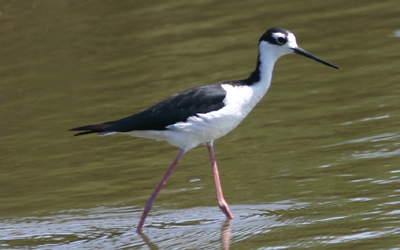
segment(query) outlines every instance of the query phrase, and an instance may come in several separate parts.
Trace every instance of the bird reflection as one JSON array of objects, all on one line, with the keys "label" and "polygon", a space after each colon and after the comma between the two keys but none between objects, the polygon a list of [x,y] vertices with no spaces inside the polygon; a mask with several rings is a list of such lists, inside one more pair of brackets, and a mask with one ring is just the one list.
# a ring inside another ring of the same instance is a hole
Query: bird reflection
[{"label": "bird reflection", "polygon": [[[230,220],[229,218],[222,224],[221,231],[221,235],[222,249],[225,250],[229,250],[229,246],[231,227]],[[158,246],[157,246],[153,243],[150,240],[144,233],[140,232],[138,233],[142,240],[145,245],[151,250],[159,250]]]}]

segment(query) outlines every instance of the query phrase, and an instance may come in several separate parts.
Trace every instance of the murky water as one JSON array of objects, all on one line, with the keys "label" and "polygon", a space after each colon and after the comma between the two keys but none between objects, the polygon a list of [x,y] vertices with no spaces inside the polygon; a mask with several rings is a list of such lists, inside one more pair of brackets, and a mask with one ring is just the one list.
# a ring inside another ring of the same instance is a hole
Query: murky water
[{"label": "murky water", "polygon": [[[177,1],[156,1],[2,1],[0,5],[0,141],[0,249],[359,249],[400,249],[400,70],[399,1],[199,1]],[[76,126],[121,118],[147,107],[178,91],[205,84],[247,77],[255,66],[258,38],[267,28],[281,26],[295,33],[301,47],[342,68],[338,71],[296,55],[283,57],[276,65],[272,87],[258,106],[238,128],[215,144],[224,192],[235,219],[227,222],[217,207],[213,181],[207,150],[203,147],[196,148],[185,155],[158,198],[141,235],[134,232],[145,201],[178,151],[166,143],[122,136],[72,138],[66,130]]]}]

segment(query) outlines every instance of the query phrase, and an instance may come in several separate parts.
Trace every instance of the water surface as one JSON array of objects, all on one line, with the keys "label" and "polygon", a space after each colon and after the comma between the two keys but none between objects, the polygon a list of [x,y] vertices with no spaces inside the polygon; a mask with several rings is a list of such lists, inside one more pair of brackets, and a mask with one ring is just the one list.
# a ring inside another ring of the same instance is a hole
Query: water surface
[{"label": "water surface", "polygon": [[[0,249],[351,249],[398,249],[400,245],[400,131],[399,90],[400,39],[398,35],[400,10],[398,1],[237,1],[176,1],[172,2],[156,1],[63,1],[1,2],[0,7],[1,58],[0,65],[0,154]],[[215,144],[224,192],[235,219],[227,222],[217,206],[211,170],[206,148],[200,146],[186,154],[160,194],[146,222],[142,236],[134,232],[146,200],[177,153],[177,149],[165,143],[119,135],[99,138],[94,136],[72,138],[66,130],[81,125],[117,119],[141,110],[175,93],[191,87],[247,77],[255,67],[258,39],[265,29],[279,25],[294,32],[301,47],[342,68],[338,71],[296,55],[287,56],[279,60],[275,68],[272,86],[266,96],[238,128]]]}]

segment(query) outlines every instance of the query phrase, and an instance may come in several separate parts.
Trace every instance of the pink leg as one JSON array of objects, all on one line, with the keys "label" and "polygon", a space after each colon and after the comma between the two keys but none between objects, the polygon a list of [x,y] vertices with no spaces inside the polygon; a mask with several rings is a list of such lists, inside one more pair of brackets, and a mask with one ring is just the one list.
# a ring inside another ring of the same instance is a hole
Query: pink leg
[{"label": "pink leg", "polygon": [[212,141],[207,143],[207,147],[209,152],[214,178],[214,179],[216,190],[217,195],[218,205],[221,210],[228,218],[233,219],[233,216],[230,211],[228,205],[223,196],[222,189],[220,182],[219,174],[213,148],[213,143]]},{"label": "pink leg", "polygon": [[136,231],[139,233],[141,232],[141,229],[149,212],[150,211],[157,196],[161,189],[164,185],[180,159],[185,152],[184,150],[180,149],[178,154],[159,183],[156,188],[146,202],[144,210],[140,221],[138,227]]}]

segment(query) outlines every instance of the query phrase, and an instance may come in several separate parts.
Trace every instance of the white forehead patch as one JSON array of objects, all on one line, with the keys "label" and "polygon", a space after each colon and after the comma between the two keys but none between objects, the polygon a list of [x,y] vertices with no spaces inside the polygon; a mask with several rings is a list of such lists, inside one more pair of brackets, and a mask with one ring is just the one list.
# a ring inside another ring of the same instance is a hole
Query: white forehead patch
[{"label": "white forehead patch", "polygon": [[290,48],[294,48],[298,47],[296,40],[296,39],[293,33],[289,33],[287,37],[288,38],[288,42],[287,42]]}]

